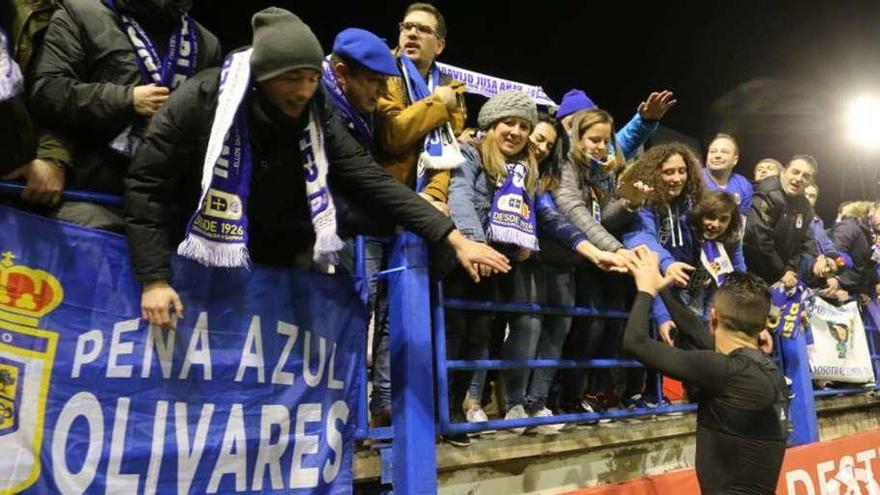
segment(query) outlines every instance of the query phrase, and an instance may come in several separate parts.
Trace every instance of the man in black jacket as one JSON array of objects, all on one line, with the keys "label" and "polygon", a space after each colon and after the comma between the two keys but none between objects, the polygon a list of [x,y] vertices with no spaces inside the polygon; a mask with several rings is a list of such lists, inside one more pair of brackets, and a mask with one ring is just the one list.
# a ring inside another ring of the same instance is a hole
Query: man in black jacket
[{"label": "man in black jacket", "polygon": [[[219,42],[212,33],[186,15],[192,0],[66,0],[54,14],[34,62],[31,104],[38,121],[66,139],[75,150],[67,182],[68,187],[121,194],[126,171],[131,160],[132,150],[149,120],[168,98],[169,93],[187,77],[203,69],[219,65],[221,54]],[[57,212],[58,218],[80,224],[112,230],[122,230],[120,213],[89,204],[67,202]]]},{"label": "man in black jacket", "polygon": [[750,270],[763,278],[769,285],[781,280],[787,287],[794,287],[801,279],[810,274],[818,278],[826,276],[830,265],[826,257],[817,254],[810,223],[813,217],[813,210],[804,194],[805,188],[814,181],[818,165],[811,155],[794,155],[782,175],[766,179],[758,183],[747,220],[743,245],[746,263]]},{"label": "man in black jacket", "polygon": [[[270,8],[253,15],[254,39],[250,63],[252,77],[237,112],[246,117],[252,166],[245,209],[248,219],[247,247],[254,262],[286,266],[310,266],[315,233],[310,222],[310,205],[298,138],[316,111],[324,137],[324,147],[329,164],[328,184],[334,198],[342,193],[377,215],[385,215],[433,243],[444,241],[455,249],[459,262],[478,280],[477,265],[487,265],[500,272],[510,269],[507,259],[486,245],[466,240],[454,227],[453,223],[413,192],[379,168],[361,145],[351,136],[337,110],[319,86],[323,54],[317,38],[299,18],[284,9]],[[144,284],[142,306],[144,319],[159,325],[170,326],[169,306],[181,317],[184,309],[176,292],[166,281],[171,277],[169,228],[171,204],[180,201],[186,215],[202,205],[197,204],[202,176],[202,167],[218,102],[221,71],[214,69],[202,72],[179,89],[153,119],[126,178],[125,220],[135,277]]]}]

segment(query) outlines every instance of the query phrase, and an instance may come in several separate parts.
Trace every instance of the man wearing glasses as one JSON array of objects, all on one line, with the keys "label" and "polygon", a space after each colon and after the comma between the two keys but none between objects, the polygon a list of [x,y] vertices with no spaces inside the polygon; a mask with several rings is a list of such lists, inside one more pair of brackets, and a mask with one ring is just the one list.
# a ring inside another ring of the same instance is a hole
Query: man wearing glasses
[{"label": "man wearing glasses", "polygon": [[[466,117],[463,95],[465,90],[464,84],[441,75],[433,62],[445,49],[447,29],[444,18],[435,6],[423,3],[414,3],[407,8],[403,21],[399,23],[400,31],[395,55],[408,58],[418,71],[418,75],[410,73],[410,77],[421,77],[431,90],[430,97],[412,100],[404,77],[388,78],[387,91],[378,101],[376,117],[378,143],[377,158],[380,164],[397,179],[415,189],[418,157],[423,150],[426,136],[433,130],[450,123],[456,136],[462,131]],[[448,212],[446,205],[449,180],[449,170],[438,170],[430,175],[424,188],[418,192],[427,200],[441,211]]]},{"label": "man wearing glasses", "polygon": [[[376,125],[376,149],[374,155],[381,166],[398,180],[418,192],[423,199],[448,216],[447,200],[450,177],[449,170],[428,170],[420,182],[417,178],[418,159],[424,150],[428,135],[450,123],[455,137],[462,131],[466,118],[466,111],[463,100],[464,84],[441,75],[433,61],[445,48],[447,31],[444,17],[435,6],[424,3],[414,3],[406,9],[403,21],[399,23],[400,30],[397,49],[393,50],[403,77],[388,77],[386,91],[378,100],[374,116]],[[391,403],[390,352],[387,319],[381,319],[382,323],[375,327],[373,362],[374,389],[370,405],[374,426],[385,426],[389,424]],[[413,83],[421,85],[424,90],[421,98],[413,92]],[[385,308],[385,295],[380,293],[376,306]]]}]

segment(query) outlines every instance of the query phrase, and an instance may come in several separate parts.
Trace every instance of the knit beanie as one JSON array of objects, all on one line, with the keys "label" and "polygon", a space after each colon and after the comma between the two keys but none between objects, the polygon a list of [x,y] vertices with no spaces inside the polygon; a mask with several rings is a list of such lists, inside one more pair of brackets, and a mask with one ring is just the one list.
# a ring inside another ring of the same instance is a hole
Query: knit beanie
[{"label": "knit beanie", "polygon": [[478,124],[481,129],[487,129],[496,121],[504,118],[517,117],[524,119],[534,128],[538,119],[536,104],[526,93],[516,90],[506,90],[489,99],[481,108],[478,115]]},{"label": "knit beanie", "polygon": [[286,10],[275,7],[270,7],[254,14],[252,21],[253,32],[252,53],[250,63],[254,80],[263,81],[295,69],[306,68],[321,71],[324,54],[319,41],[310,28],[296,15]]},{"label": "knit beanie", "polygon": [[577,89],[572,89],[565,94],[556,113],[556,118],[561,119],[580,110],[586,110],[596,108],[596,104],[586,95],[584,91]]}]

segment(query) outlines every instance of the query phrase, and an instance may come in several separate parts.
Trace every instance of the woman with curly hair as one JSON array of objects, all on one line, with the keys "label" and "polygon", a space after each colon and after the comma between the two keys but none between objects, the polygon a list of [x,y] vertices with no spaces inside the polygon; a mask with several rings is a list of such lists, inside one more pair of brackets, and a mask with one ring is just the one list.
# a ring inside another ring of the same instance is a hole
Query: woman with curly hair
[{"label": "woman with curly hair", "polygon": [[[694,253],[699,251],[699,240],[688,220],[688,215],[700,201],[704,193],[704,187],[699,160],[693,150],[685,144],[675,142],[658,145],[646,151],[638,161],[627,170],[621,178],[622,183],[634,183],[640,181],[654,190],[644,207],[640,208],[632,229],[623,235],[624,244],[631,249],[643,244],[659,255],[661,271],[666,275],[671,275],[677,287],[688,288],[694,269]],[[655,301],[654,316],[661,334],[669,335],[675,326],[662,304]]]}]

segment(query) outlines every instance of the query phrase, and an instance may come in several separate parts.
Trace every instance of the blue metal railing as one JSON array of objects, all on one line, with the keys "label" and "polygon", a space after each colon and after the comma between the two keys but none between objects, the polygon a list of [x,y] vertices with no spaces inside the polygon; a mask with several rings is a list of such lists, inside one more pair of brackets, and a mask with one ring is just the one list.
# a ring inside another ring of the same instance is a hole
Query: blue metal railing
[{"label": "blue metal railing", "polygon": [[[583,413],[561,414],[549,417],[514,419],[501,419],[475,423],[453,423],[450,418],[449,389],[449,372],[459,370],[496,370],[528,368],[532,369],[545,368],[563,369],[582,368],[597,369],[620,368],[643,368],[642,362],[631,359],[611,359],[607,358],[578,360],[564,359],[504,360],[491,359],[471,360],[451,360],[447,358],[445,331],[445,309],[555,315],[617,319],[627,319],[629,312],[570,306],[551,306],[534,303],[482,301],[444,298],[442,284],[436,283],[434,287],[434,307],[432,311],[434,326],[436,379],[438,391],[439,425],[442,434],[474,433],[487,430],[510,429],[555,424],[593,422],[603,419],[616,419],[695,411],[697,404],[679,404],[647,408],[610,410],[599,413]],[[659,374],[655,384],[657,398],[662,397],[662,378]]]},{"label": "blue metal railing", "polygon": [[[383,455],[383,479],[391,480],[398,493],[435,493],[437,488],[435,451],[433,447],[438,429],[445,433],[472,433],[485,430],[528,427],[549,424],[570,423],[695,411],[695,404],[678,404],[638,410],[610,410],[603,413],[562,414],[550,417],[454,424],[449,421],[448,374],[451,370],[533,368],[608,368],[643,367],[637,360],[596,359],[576,360],[446,360],[445,308],[473,311],[494,311],[625,319],[629,314],[621,311],[600,311],[593,308],[540,306],[536,304],[444,299],[440,283],[429,286],[426,244],[414,235],[406,233],[395,238],[389,268],[372,275],[384,278],[389,286],[389,300],[392,365],[392,427],[369,428],[366,365],[359,373],[360,387],[356,435],[358,439],[391,440],[388,456]],[[813,397],[864,392],[879,388],[854,388],[813,391],[806,359],[806,347],[801,334],[800,339],[777,339],[775,358],[785,366],[786,374],[794,379],[797,405],[793,404],[792,415],[796,422],[795,444],[819,440]],[[122,198],[108,194],[68,190],[62,194],[66,201],[85,201],[110,206],[122,206]],[[880,332],[870,317],[863,317],[875,375],[880,377],[880,361],[875,340]],[[364,238],[358,237],[355,246],[355,276],[364,281],[367,277],[364,252]],[[25,190],[21,184],[0,181],[0,195],[19,196]],[[436,385],[439,405],[435,411],[433,390]],[[656,386],[660,398],[660,379],[658,375]]]}]

